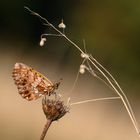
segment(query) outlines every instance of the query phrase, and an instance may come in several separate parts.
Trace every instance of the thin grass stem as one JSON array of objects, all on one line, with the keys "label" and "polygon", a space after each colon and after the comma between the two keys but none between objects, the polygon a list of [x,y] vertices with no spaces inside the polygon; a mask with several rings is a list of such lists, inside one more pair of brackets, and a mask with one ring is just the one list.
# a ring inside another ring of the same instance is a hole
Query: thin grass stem
[{"label": "thin grass stem", "polygon": [[[132,122],[134,123],[134,121],[136,126],[135,127],[137,126],[137,129],[136,130],[139,135],[139,133],[140,131],[139,131],[137,122],[132,108],[127,97],[118,83],[115,79],[106,68],[101,65],[95,58],[94,59],[92,55],[91,58],[94,62],[95,62],[109,75],[113,81],[117,86],[121,92],[123,96],[122,95],[123,100],[121,101],[126,102],[126,104],[128,108],[128,109],[130,112],[132,116],[133,120]],[[117,91],[116,93],[119,95],[118,93],[120,93],[118,91],[115,87],[115,91]]]},{"label": "thin grass stem", "polygon": [[69,104],[71,105],[69,106],[78,105],[80,104],[92,102],[99,101],[109,100],[120,99],[120,97],[106,97],[104,98],[99,98],[87,100],[82,101]]}]

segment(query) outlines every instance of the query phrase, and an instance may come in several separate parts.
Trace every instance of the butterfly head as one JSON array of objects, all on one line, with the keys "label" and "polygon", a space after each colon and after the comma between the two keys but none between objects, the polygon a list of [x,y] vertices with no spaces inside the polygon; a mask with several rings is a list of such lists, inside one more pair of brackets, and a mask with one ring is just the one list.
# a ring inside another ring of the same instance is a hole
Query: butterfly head
[{"label": "butterfly head", "polygon": [[61,78],[59,81],[54,84],[54,88],[57,89],[58,89],[59,86],[62,80]]},{"label": "butterfly head", "polygon": [[60,82],[58,82],[54,84],[54,88],[57,89],[58,89],[58,88],[60,84]]}]

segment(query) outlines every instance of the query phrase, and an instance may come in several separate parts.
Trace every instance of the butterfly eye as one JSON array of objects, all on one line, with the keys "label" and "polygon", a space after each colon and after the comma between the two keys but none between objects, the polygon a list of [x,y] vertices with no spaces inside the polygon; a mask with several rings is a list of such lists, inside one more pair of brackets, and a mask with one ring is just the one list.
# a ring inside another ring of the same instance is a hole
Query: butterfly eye
[{"label": "butterfly eye", "polygon": [[60,84],[60,82],[56,82],[58,83],[55,83],[55,89],[59,89],[58,88]]}]

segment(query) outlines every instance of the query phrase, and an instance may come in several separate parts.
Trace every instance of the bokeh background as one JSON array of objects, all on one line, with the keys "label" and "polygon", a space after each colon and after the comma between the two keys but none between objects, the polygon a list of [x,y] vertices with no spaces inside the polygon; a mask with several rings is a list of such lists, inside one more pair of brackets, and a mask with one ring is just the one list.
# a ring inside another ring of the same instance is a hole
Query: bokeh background
[{"label": "bokeh background", "polygon": [[[39,19],[29,14],[23,7],[27,6],[45,17],[57,27],[63,17],[63,19],[67,27],[65,32],[68,36],[82,48],[83,48],[82,40],[85,39],[88,52],[92,54],[104,66],[111,72],[124,90],[131,104],[139,124],[140,126],[140,113],[139,109],[140,103],[140,97],[139,93],[140,89],[140,19],[140,1],[136,0],[125,0],[121,1],[115,0],[61,0],[57,1],[51,0],[40,0],[36,1],[26,0],[1,0],[0,3],[0,140],[38,140],[40,136],[46,120],[41,108],[41,99],[31,102],[24,100],[19,96],[15,85],[11,76],[13,67],[16,62],[22,62],[36,69],[49,78],[53,83],[63,77],[63,81],[57,93],[63,94],[63,100],[67,101],[67,97],[71,96],[71,103],[88,99],[112,96],[115,96],[113,92],[108,89],[104,84],[87,73],[80,76],[77,84],[73,92],[69,96],[68,92],[71,89],[81,62],[82,60],[78,51],[62,38],[51,37],[47,38],[47,42],[45,47],[39,47],[40,35],[43,33],[52,33],[52,30],[43,25]],[[139,139],[136,133],[128,115],[121,101],[119,100],[114,100],[110,101],[105,101],[95,102],[73,106],[68,114],[65,115],[61,120],[53,123],[48,132],[46,139],[51,140],[57,139],[58,140],[94,140],[137,140]]]}]

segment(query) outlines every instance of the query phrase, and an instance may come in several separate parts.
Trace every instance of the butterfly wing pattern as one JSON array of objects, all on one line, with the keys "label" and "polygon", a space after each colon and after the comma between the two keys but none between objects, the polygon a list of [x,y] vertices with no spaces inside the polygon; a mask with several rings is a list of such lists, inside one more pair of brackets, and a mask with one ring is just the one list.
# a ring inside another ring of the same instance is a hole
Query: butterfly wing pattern
[{"label": "butterfly wing pattern", "polygon": [[29,101],[38,99],[40,97],[43,95],[50,95],[54,93],[54,90],[58,88],[58,86],[60,83],[53,84],[51,81],[44,76],[38,72],[36,71],[32,68],[22,63],[16,63],[13,70],[13,75],[12,75],[16,85],[17,85],[18,91],[20,95],[24,98]]}]

